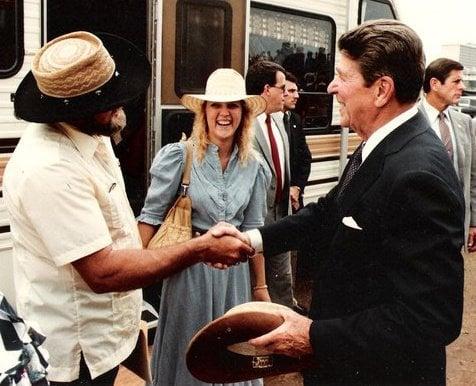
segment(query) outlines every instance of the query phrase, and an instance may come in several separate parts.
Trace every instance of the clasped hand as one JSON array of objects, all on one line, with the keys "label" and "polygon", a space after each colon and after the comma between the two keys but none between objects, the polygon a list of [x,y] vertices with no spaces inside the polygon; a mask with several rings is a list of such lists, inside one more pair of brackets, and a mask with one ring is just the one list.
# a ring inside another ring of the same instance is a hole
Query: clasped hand
[{"label": "clasped hand", "polygon": [[[206,235],[211,237],[211,243],[215,245],[223,254],[223,258],[211,260],[207,259],[206,264],[215,268],[221,269],[225,269],[231,266],[236,265],[247,260],[255,254],[254,250],[250,245],[250,241],[248,237],[234,226],[225,222],[219,222],[208,231]],[[227,256],[232,257],[227,259]]]}]

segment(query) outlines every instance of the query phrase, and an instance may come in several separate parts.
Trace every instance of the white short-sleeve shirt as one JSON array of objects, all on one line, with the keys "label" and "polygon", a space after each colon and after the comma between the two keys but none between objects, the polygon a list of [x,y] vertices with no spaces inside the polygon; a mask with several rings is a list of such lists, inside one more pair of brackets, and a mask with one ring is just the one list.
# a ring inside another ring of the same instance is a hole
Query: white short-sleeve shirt
[{"label": "white short-sleeve shirt", "polygon": [[3,190],[6,206],[9,213],[13,245],[14,273],[18,312],[20,316],[36,324],[46,337],[45,347],[50,354],[49,380],[61,382],[71,381],[79,377],[79,359],[82,351],[93,378],[111,369],[128,357],[135,345],[138,334],[141,306],[141,294],[139,290],[118,293],[95,294],[72,266],[72,262],[110,245],[115,249],[142,248],[135,219],[127,199],[124,184],[118,162],[113,153],[109,138],[84,134],[65,124],[50,126],[42,124],[30,124],[22,137],[5,170]]}]

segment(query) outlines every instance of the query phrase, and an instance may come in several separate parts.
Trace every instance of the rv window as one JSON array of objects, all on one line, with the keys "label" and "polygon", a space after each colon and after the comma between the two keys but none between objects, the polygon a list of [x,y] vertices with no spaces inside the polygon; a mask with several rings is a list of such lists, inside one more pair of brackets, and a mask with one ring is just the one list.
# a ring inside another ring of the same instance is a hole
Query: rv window
[{"label": "rv window", "polygon": [[396,17],[391,4],[388,0],[362,0],[360,4],[359,23],[369,20],[382,19],[396,19]]},{"label": "rv window", "polygon": [[11,77],[19,71],[23,63],[24,50],[23,43],[23,1],[17,0],[0,0],[0,59],[0,78],[4,78]]},{"label": "rv window", "polygon": [[302,118],[304,129],[314,129],[328,127],[331,121],[332,111],[332,98],[327,93],[327,87],[334,74],[334,53],[336,29],[335,24],[330,18],[314,14],[253,3],[250,14],[249,65],[261,59],[271,60],[280,64],[288,71],[294,74],[298,80],[298,86],[300,90],[300,97],[296,109]]},{"label": "rv window", "polygon": [[205,83],[209,74],[219,67],[231,67],[231,46],[232,12],[231,7],[226,1],[214,0],[178,0],[177,5],[175,80],[175,90],[178,96],[188,93],[198,93],[203,92]]}]

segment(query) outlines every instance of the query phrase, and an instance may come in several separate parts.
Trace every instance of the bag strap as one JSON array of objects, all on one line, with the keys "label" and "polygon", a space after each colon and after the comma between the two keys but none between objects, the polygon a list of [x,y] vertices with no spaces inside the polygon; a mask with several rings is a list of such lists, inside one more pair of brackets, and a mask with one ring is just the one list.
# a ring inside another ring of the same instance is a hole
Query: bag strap
[{"label": "bag strap", "polygon": [[190,179],[191,169],[193,158],[193,146],[192,141],[188,140],[183,142],[185,142],[185,164],[183,173],[182,177],[181,188],[181,195],[186,196],[188,191],[188,188],[190,184]]}]

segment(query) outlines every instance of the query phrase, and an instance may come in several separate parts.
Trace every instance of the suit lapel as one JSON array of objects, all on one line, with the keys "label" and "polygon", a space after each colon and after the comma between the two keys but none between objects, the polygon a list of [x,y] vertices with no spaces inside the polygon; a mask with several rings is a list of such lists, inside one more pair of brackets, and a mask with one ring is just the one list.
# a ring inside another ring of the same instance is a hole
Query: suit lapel
[{"label": "suit lapel", "polygon": [[465,155],[470,151],[470,146],[469,139],[467,135],[466,128],[464,124],[453,111],[449,110],[449,118],[451,122],[456,143],[454,145],[454,150],[457,155],[458,174],[460,181],[464,181],[464,170],[470,167],[466,164],[472,158]]},{"label": "suit lapel", "polygon": [[254,135],[255,141],[255,145],[258,151],[260,151],[263,155],[272,171],[273,171],[274,174],[274,169],[271,152],[266,140],[265,136],[259,123],[257,119],[255,119],[255,137]]},{"label": "suit lapel", "polygon": [[374,148],[370,154],[362,164],[342,194],[340,200],[340,205],[345,213],[361,198],[381,174],[387,155],[397,152],[410,140],[429,128],[429,122],[421,112],[410,119],[398,127],[386,137]]}]

